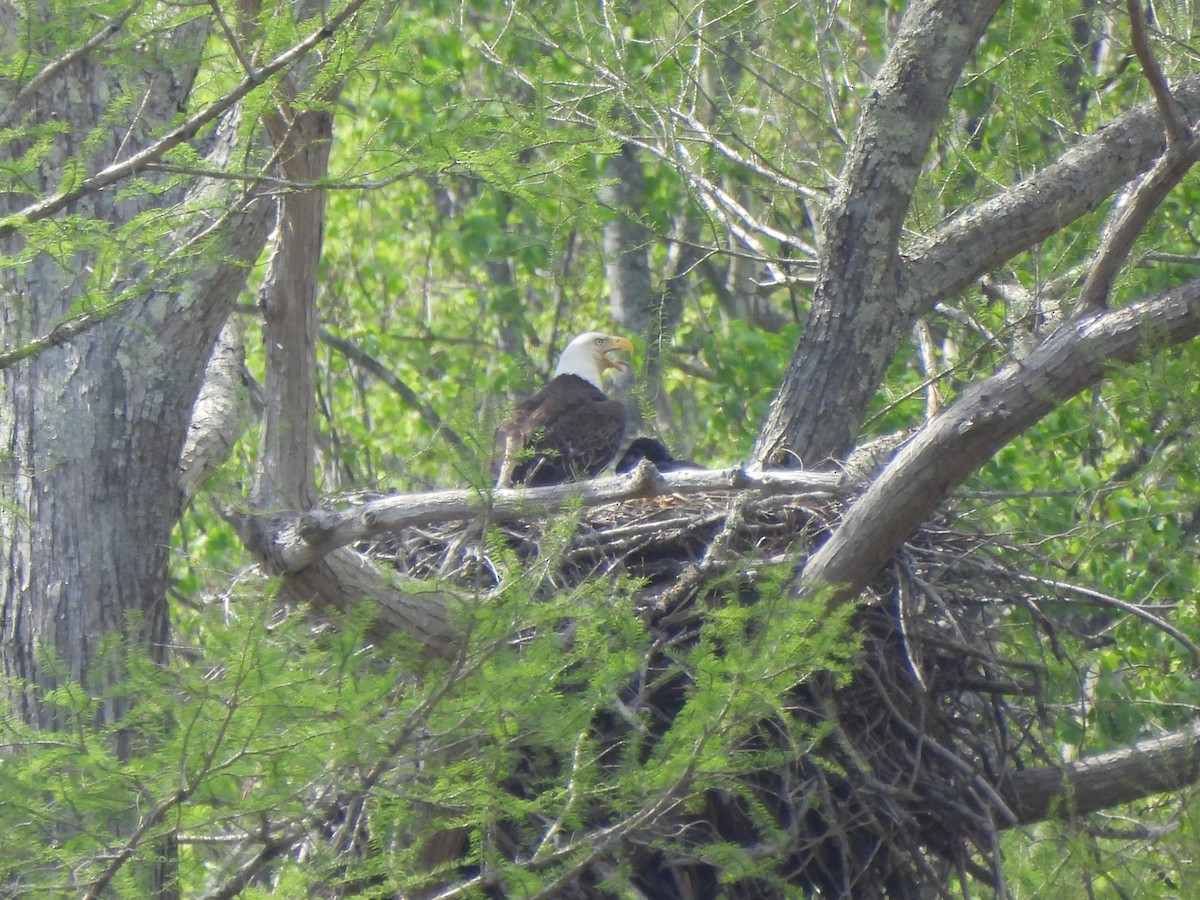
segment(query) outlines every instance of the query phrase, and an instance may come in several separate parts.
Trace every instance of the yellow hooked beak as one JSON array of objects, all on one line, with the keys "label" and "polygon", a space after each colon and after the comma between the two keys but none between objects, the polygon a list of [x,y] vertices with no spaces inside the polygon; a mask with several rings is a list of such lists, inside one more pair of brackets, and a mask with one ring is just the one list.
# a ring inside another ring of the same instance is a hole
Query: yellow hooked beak
[{"label": "yellow hooked beak", "polygon": [[623,359],[613,359],[610,354],[621,351],[633,354],[634,346],[628,339],[618,336],[604,336],[604,343],[599,352],[601,372],[607,369],[632,369],[632,363]]}]

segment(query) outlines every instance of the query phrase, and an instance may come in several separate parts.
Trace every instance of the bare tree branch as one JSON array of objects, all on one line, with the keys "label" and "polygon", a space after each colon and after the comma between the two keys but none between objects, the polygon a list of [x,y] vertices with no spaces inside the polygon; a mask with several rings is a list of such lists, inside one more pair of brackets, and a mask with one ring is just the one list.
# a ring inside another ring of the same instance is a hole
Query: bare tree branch
[{"label": "bare tree branch", "polygon": [[1154,167],[1137,186],[1126,204],[1114,211],[1118,219],[1106,233],[1096,259],[1081,290],[1076,306],[1076,313],[1106,307],[1116,277],[1125,262],[1134,243],[1171,190],[1181,181],[1200,156],[1200,143],[1193,136],[1180,141],[1172,141]]},{"label": "bare tree branch", "polygon": [[862,417],[915,312],[905,295],[897,297],[901,272],[898,251],[902,224],[933,136],[968,57],[999,6],[999,0],[967,4],[946,0],[926,0],[908,5],[885,64],[874,81],[826,221],[821,263],[809,321],[752,454],[755,461],[787,462],[786,457],[812,465],[850,449]]},{"label": "bare tree branch", "polygon": [[1126,202],[1113,210],[1114,222],[1106,232],[1095,261],[1081,290],[1076,309],[1082,311],[1104,307],[1108,302],[1115,278],[1124,264],[1134,243],[1171,190],[1180,182],[1200,156],[1200,144],[1187,121],[1181,105],[1168,86],[1148,42],[1143,14],[1139,0],[1127,0],[1136,52],[1154,92],[1155,100],[1165,125],[1168,146],[1151,171],[1142,179]]},{"label": "bare tree branch", "polygon": [[1144,740],[1127,747],[1056,766],[1034,768],[1012,773],[1010,785],[1011,803],[1021,826],[1052,819],[1065,820],[1157,794],[1179,790],[1200,781],[1200,721],[1178,732]]},{"label": "bare tree branch", "polygon": [[[1114,119],[1064,152],[1057,161],[980,205],[967,210],[948,222],[920,248],[912,250],[902,275],[902,303],[924,313],[933,304],[964,289],[991,270],[1101,206],[1115,191],[1151,166],[1162,153],[1163,143],[1159,109],[1150,101]],[[1200,116],[1200,75],[1193,75],[1180,82],[1175,95],[1186,115]]]},{"label": "bare tree branch", "polygon": [[[1079,585],[1005,570],[1002,574],[1005,578],[1038,586],[1046,587],[1082,598],[1091,603],[1116,609],[1141,620],[1158,629],[1179,643],[1192,657],[1193,666],[1200,671],[1200,647],[1178,628],[1136,603],[1130,603],[1096,590]],[[1000,574],[1000,567],[994,569]]]},{"label": "bare tree branch", "polygon": [[358,12],[367,0],[351,0],[345,8],[327,19],[321,26],[250,74],[218,99],[189,116],[154,142],[140,151],[81,180],[75,187],[44,198],[15,213],[0,225],[0,239],[10,237],[25,223],[38,221],[58,213],[80,198],[108,187],[144,169],[146,165],[192,137],[204,126],[220,117],[267,80],[300,61],[312,49],[331,38],[339,28]]},{"label": "bare tree branch", "polygon": [[[318,267],[323,243],[326,196],[322,188],[283,194],[277,200],[277,220],[266,272],[257,300],[263,316],[266,384],[258,466],[251,499],[258,506],[310,506],[313,499],[316,438],[315,424]],[[292,180],[315,183],[327,173],[334,121],[329,110],[298,110],[283,108],[265,117],[282,171]]]},{"label": "bare tree branch", "polygon": [[428,525],[481,518],[495,523],[559,512],[577,505],[586,508],[638,498],[726,491],[755,493],[765,496],[785,494],[812,497],[826,497],[848,493],[852,488],[837,474],[790,471],[765,471],[734,468],[715,470],[699,469],[660,473],[645,461],[629,474],[540,488],[495,489],[488,492],[473,488],[387,497],[339,512],[313,510],[258,516],[230,513],[225,516],[241,530],[254,520],[255,542],[251,547],[271,574],[298,573],[334,549],[414,525]]},{"label": "bare tree branch", "polygon": [[1069,320],[1027,357],[974,384],[919,431],[848,512],[829,540],[810,558],[801,575],[802,588],[810,591],[820,585],[836,586],[833,603],[854,596],[874,576],[916,527],[960,484],[999,449],[1066,400],[1100,380],[1114,365],[1132,362],[1200,334],[1200,280],[1196,280],[1115,310],[1098,312]]},{"label": "bare tree branch", "polygon": [[204,381],[196,401],[180,461],[180,479],[183,496],[190,497],[220,468],[248,423],[246,392],[242,380],[245,361],[245,349],[235,320],[230,318],[221,332],[205,371]]},{"label": "bare tree branch", "polygon": [[1158,107],[1164,121],[1169,142],[1184,141],[1190,137],[1191,128],[1180,104],[1170,89],[1165,77],[1149,43],[1145,15],[1140,0],[1125,0],[1130,21],[1133,46],[1144,73],[1151,86]]}]

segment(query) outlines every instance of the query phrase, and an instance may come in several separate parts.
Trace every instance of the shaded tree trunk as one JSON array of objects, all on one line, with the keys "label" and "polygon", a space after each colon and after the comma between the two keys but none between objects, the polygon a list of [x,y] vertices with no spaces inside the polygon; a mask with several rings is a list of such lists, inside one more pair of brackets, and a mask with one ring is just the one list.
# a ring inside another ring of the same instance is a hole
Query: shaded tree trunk
[{"label": "shaded tree trunk", "polygon": [[[265,404],[258,471],[252,501],[258,508],[279,505],[303,509],[313,505],[315,445],[317,309],[317,275],[322,243],[326,199],[324,190],[315,188],[287,193],[279,199],[271,259],[259,299],[265,322],[263,347],[266,355]],[[281,168],[290,182],[309,185],[327,174],[333,115],[323,111],[301,113],[288,117],[272,117],[268,125],[281,152]]]},{"label": "shaded tree trunk", "polygon": [[[131,658],[143,655],[159,665],[167,660],[170,632],[166,590],[170,537],[182,507],[181,451],[213,344],[265,240],[265,214],[237,184],[202,183],[155,192],[88,191],[65,205],[65,211],[138,247],[116,261],[82,243],[67,255],[32,249],[19,225],[0,238],[0,250],[8,260],[28,255],[30,263],[0,266],[0,346],[16,356],[0,373],[0,546],[0,704],[28,723],[48,730],[81,726],[51,692],[74,683],[97,702],[91,726],[122,722],[134,700],[129,692],[109,689],[124,677]],[[67,122],[39,167],[34,196],[49,197],[64,190],[58,175],[78,163],[97,171],[137,156],[177,119],[186,102],[206,38],[202,19],[173,31],[137,72],[123,65],[106,68],[86,54],[70,61],[33,91],[8,97],[7,122],[24,129]],[[174,839],[165,838],[135,874],[140,892],[162,898],[177,896]],[[90,158],[80,160],[77,140],[101,132],[114,98],[133,93],[143,100],[129,129],[109,129]],[[218,166],[239,137],[231,115],[212,135],[210,160]],[[11,191],[0,198],[4,213],[28,217],[28,196]],[[137,807],[108,823],[116,836],[134,831]],[[135,752],[134,735],[119,729],[114,750],[126,760]],[[16,166],[29,147],[12,140],[0,153]],[[63,222],[63,243],[84,237]],[[172,231],[161,231],[166,216],[175,221]]]},{"label": "shaded tree trunk", "polygon": [[601,188],[600,197],[617,214],[604,226],[603,237],[604,266],[609,285],[609,297],[614,319],[623,326],[639,336],[648,337],[657,317],[649,267],[647,237],[644,230],[634,217],[643,204],[644,174],[635,147],[627,143],[606,161],[606,174],[610,181]]},{"label": "shaded tree trunk", "polygon": [[[8,351],[52,333],[84,307],[94,318],[78,333],[0,371],[0,447],[0,541],[6,549],[0,571],[0,663],[6,702],[27,721],[50,728],[63,725],[63,712],[45,701],[46,692],[71,679],[98,693],[120,676],[125,633],[156,662],[166,658],[169,630],[165,594],[169,539],[180,509],[179,455],[206,362],[223,322],[264,239],[263,213],[228,194],[152,245],[162,259],[144,255],[105,283],[92,275],[105,264],[84,248],[65,259],[38,252],[26,266],[7,265],[0,270],[3,311],[0,338]],[[105,67],[87,55],[72,61],[24,99],[11,96],[6,120],[29,127],[56,122],[68,124],[40,167],[41,181],[30,190],[44,197],[62,189],[57,178],[79,150],[74,144],[108,115],[111,98],[132,91],[145,98],[129,130],[113,130],[88,162],[99,168],[141,151],[185,105],[207,32],[202,21],[180,27],[147,56],[143,71]],[[153,208],[173,209],[190,199],[182,188],[155,195],[96,192],[75,200],[69,212],[116,231]],[[221,217],[227,221],[220,247],[164,274],[162,262]],[[120,720],[128,701],[110,696],[97,713],[102,723]],[[0,241],[5,256],[27,253],[26,239],[17,231]],[[5,214],[19,212],[30,196],[9,192],[0,199]],[[233,127],[218,129],[212,152],[219,156],[234,137]],[[1,151],[10,162],[29,148],[12,142]],[[11,22],[14,10],[5,6],[2,18]]]},{"label": "shaded tree trunk", "polygon": [[[661,346],[664,338],[664,306],[667,296],[655,294],[649,263],[649,235],[637,218],[644,204],[645,176],[636,146],[624,142],[619,152],[609,157],[606,163],[606,174],[610,180],[600,189],[600,199],[616,213],[605,225],[603,231],[604,266],[609,288],[609,304],[615,321],[641,338],[645,347],[644,373],[647,386],[657,385],[660,373]],[[642,431],[643,410],[635,398],[627,396],[625,404],[627,416],[626,438]],[[631,373],[615,373],[614,383],[618,392],[628,395],[632,383]]]}]

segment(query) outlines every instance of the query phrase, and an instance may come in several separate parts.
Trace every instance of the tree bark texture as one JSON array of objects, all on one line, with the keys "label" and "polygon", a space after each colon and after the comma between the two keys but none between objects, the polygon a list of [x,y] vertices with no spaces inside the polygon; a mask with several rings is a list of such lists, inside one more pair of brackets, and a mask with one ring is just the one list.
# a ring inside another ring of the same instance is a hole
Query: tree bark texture
[{"label": "tree bark texture", "polygon": [[973,384],[918,432],[848,511],[831,536],[807,563],[800,578],[808,588],[828,585],[837,587],[835,600],[853,596],[868,583],[899,547],[953,490],[1003,446],[1077,393],[1098,382],[1112,366],[1136,361],[1167,347],[1200,335],[1200,281],[1195,280],[1116,310],[1091,313],[1069,320],[1027,357],[1004,367],[990,377]]},{"label": "tree bark texture", "polygon": [[1052,819],[1063,820],[1092,813],[1162,793],[1181,790],[1200,781],[1200,722],[1180,731],[1140,741],[1128,747],[1090,756],[1058,766],[1033,768],[1014,773],[1011,781],[1012,807],[1021,826]]},{"label": "tree bark texture", "polygon": [[[985,202],[953,217],[923,244],[910,251],[904,267],[905,303],[924,313],[937,302],[965,288],[986,273],[1101,206],[1109,196],[1150,167],[1163,151],[1165,140],[1162,118],[1154,102],[1149,101],[1119,116],[1065,151],[1058,160]],[[1200,114],[1200,75],[1191,75],[1176,85],[1174,94],[1185,114],[1193,119]]]},{"label": "tree bark texture", "polygon": [[1000,4],[1000,0],[966,4],[951,0],[926,0],[908,5],[887,60],[874,82],[824,225],[824,240],[812,308],[804,333],[754,449],[755,460],[787,465],[815,465],[830,457],[839,457],[851,448],[865,410],[917,311],[902,292],[899,249],[901,230],[921,168],[951,93],[968,58]]},{"label": "tree bark texture", "polygon": [[236,319],[231,317],[221,331],[212,355],[207,363],[202,385],[194,407],[180,462],[180,481],[184,498],[191,498],[219,469],[250,422],[248,392],[245,383],[245,349]]},{"label": "tree bark texture", "polygon": [[[287,192],[279,199],[273,248],[258,302],[264,317],[264,347],[266,358],[265,404],[258,471],[252,501],[258,507],[309,508],[314,497],[317,313],[317,273],[322,249],[326,198],[324,190],[315,188]],[[307,111],[296,114],[271,116],[268,124],[280,156],[280,168],[291,182],[310,185],[327,174],[332,132],[332,114],[327,111]]]},{"label": "tree bark texture", "polygon": [[[1003,263],[1098,208],[1121,187],[1148,169],[1162,152],[1165,141],[1161,116],[1154,102],[1149,101],[1121,115],[1065,151],[1058,160],[987,201],[953,217],[924,242],[908,250],[900,260],[893,306],[919,316]],[[756,459],[766,459],[772,451],[792,451],[796,458],[811,464],[842,453],[827,436],[819,410],[833,409],[846,420],[839,432],[852,442],[865,413],[866,405],[881,380],[891,356],[870,357],[878,366],[862,369],[863,351],[852,351],[858,338],[854,329],[842,327],[831,331],[825,320],[841,316],[832,299],[843,294],[826,286],[816,297],[808,326],[820,329],[803,337],[755,450]],[[1200,75],[1189,76],[1174,86],[1174,95],[1186,116],[1200,116]],[[863,388],[830,401],[826,392],[850,382]],[[902,336],[911,317],[903,317],[893,334]],[[821,370],[845,366],[846,371],[836,375]],[[862,278],[841,265],[857,281]],[[822,302],[829,310],[817,310]]]},{"label": "tree bark texture", "polygon": [[[261,251],[262,214],[239,205],[230,184],[219,203],[197,203],[200,212],[162,243],[163,257],[192,241],[219,216],[228,220],[220,250],[162,276],[155,260],[136,260],[109,287],[112,298],[128,297],[74,337],[0,371],[0,531],[0,673],[11,709],[31,722],[51,727],[62,724],[55,708],[42,702],[46,692],[70,677],[97,692],[119,675],[121,650],[114,638],[128,632],[155,660],[165,658],[168,635],[166,596],[167,548],[179,508],[178,464],[190,414],[212,345],[244,279],[245,267]],[[79,155],[82,136],[98,134],[112,98],[133,90],[143,99],[132,125],[110,129],[84,162],[96,170],[139,151],[184,108],[197,63],[207,36],[204,20],[195,20],[162,39],[159,53],[149,48],[141,71],[105,66],[87,53],[69,61],[26,97],[13,85],[0,85],[8,100],[7,118],[32,125],[64,124],[29,194],[0,194],[0,209],[7,214],[60,189],[59,177]],[[82,249],[66,260],[39,253],[26,264],[0,268],[0,338],[7,350],[35,340],[74,315],[97,260],[93,252]],[[155,195],[97,191],[75,199],[68,211],[115,231],[153,208],[174,208],[214,188],[206,184],[189,195],[180,187]],[[98,714],[102,722],[120,719],[125,702],[109,698]],[[19,256],[26,245],[12,230],[0,242],[0,252]],[[29,149],[14,142],[0,149],[9,161]],[[215,154],[233,130],[217,129]],[[13,22],[15,13],[5,4],[0,19]]]}]

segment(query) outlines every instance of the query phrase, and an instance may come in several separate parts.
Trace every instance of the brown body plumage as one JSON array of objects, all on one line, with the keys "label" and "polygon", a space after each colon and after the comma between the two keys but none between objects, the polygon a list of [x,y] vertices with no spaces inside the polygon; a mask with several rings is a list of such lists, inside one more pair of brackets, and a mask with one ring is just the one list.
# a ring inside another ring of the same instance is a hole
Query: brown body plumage
[{"label": "brown body plumage", "polygon": [[563,352],[554,377],[541,392],[517,405],[511,418],[504,427],[505,455],[498,482],[501,487],[517,484],[540,486],[595,476],[612,461],[622,441],[625,424],[625,408],[621,401],[608,398],[600,387],[600,374],[604,369],[627,366],[627,362],[612,359],[609,354],[617,350],[632,351],[632,345],[627,339],[596,333],[587,333],[574,339]]}]

